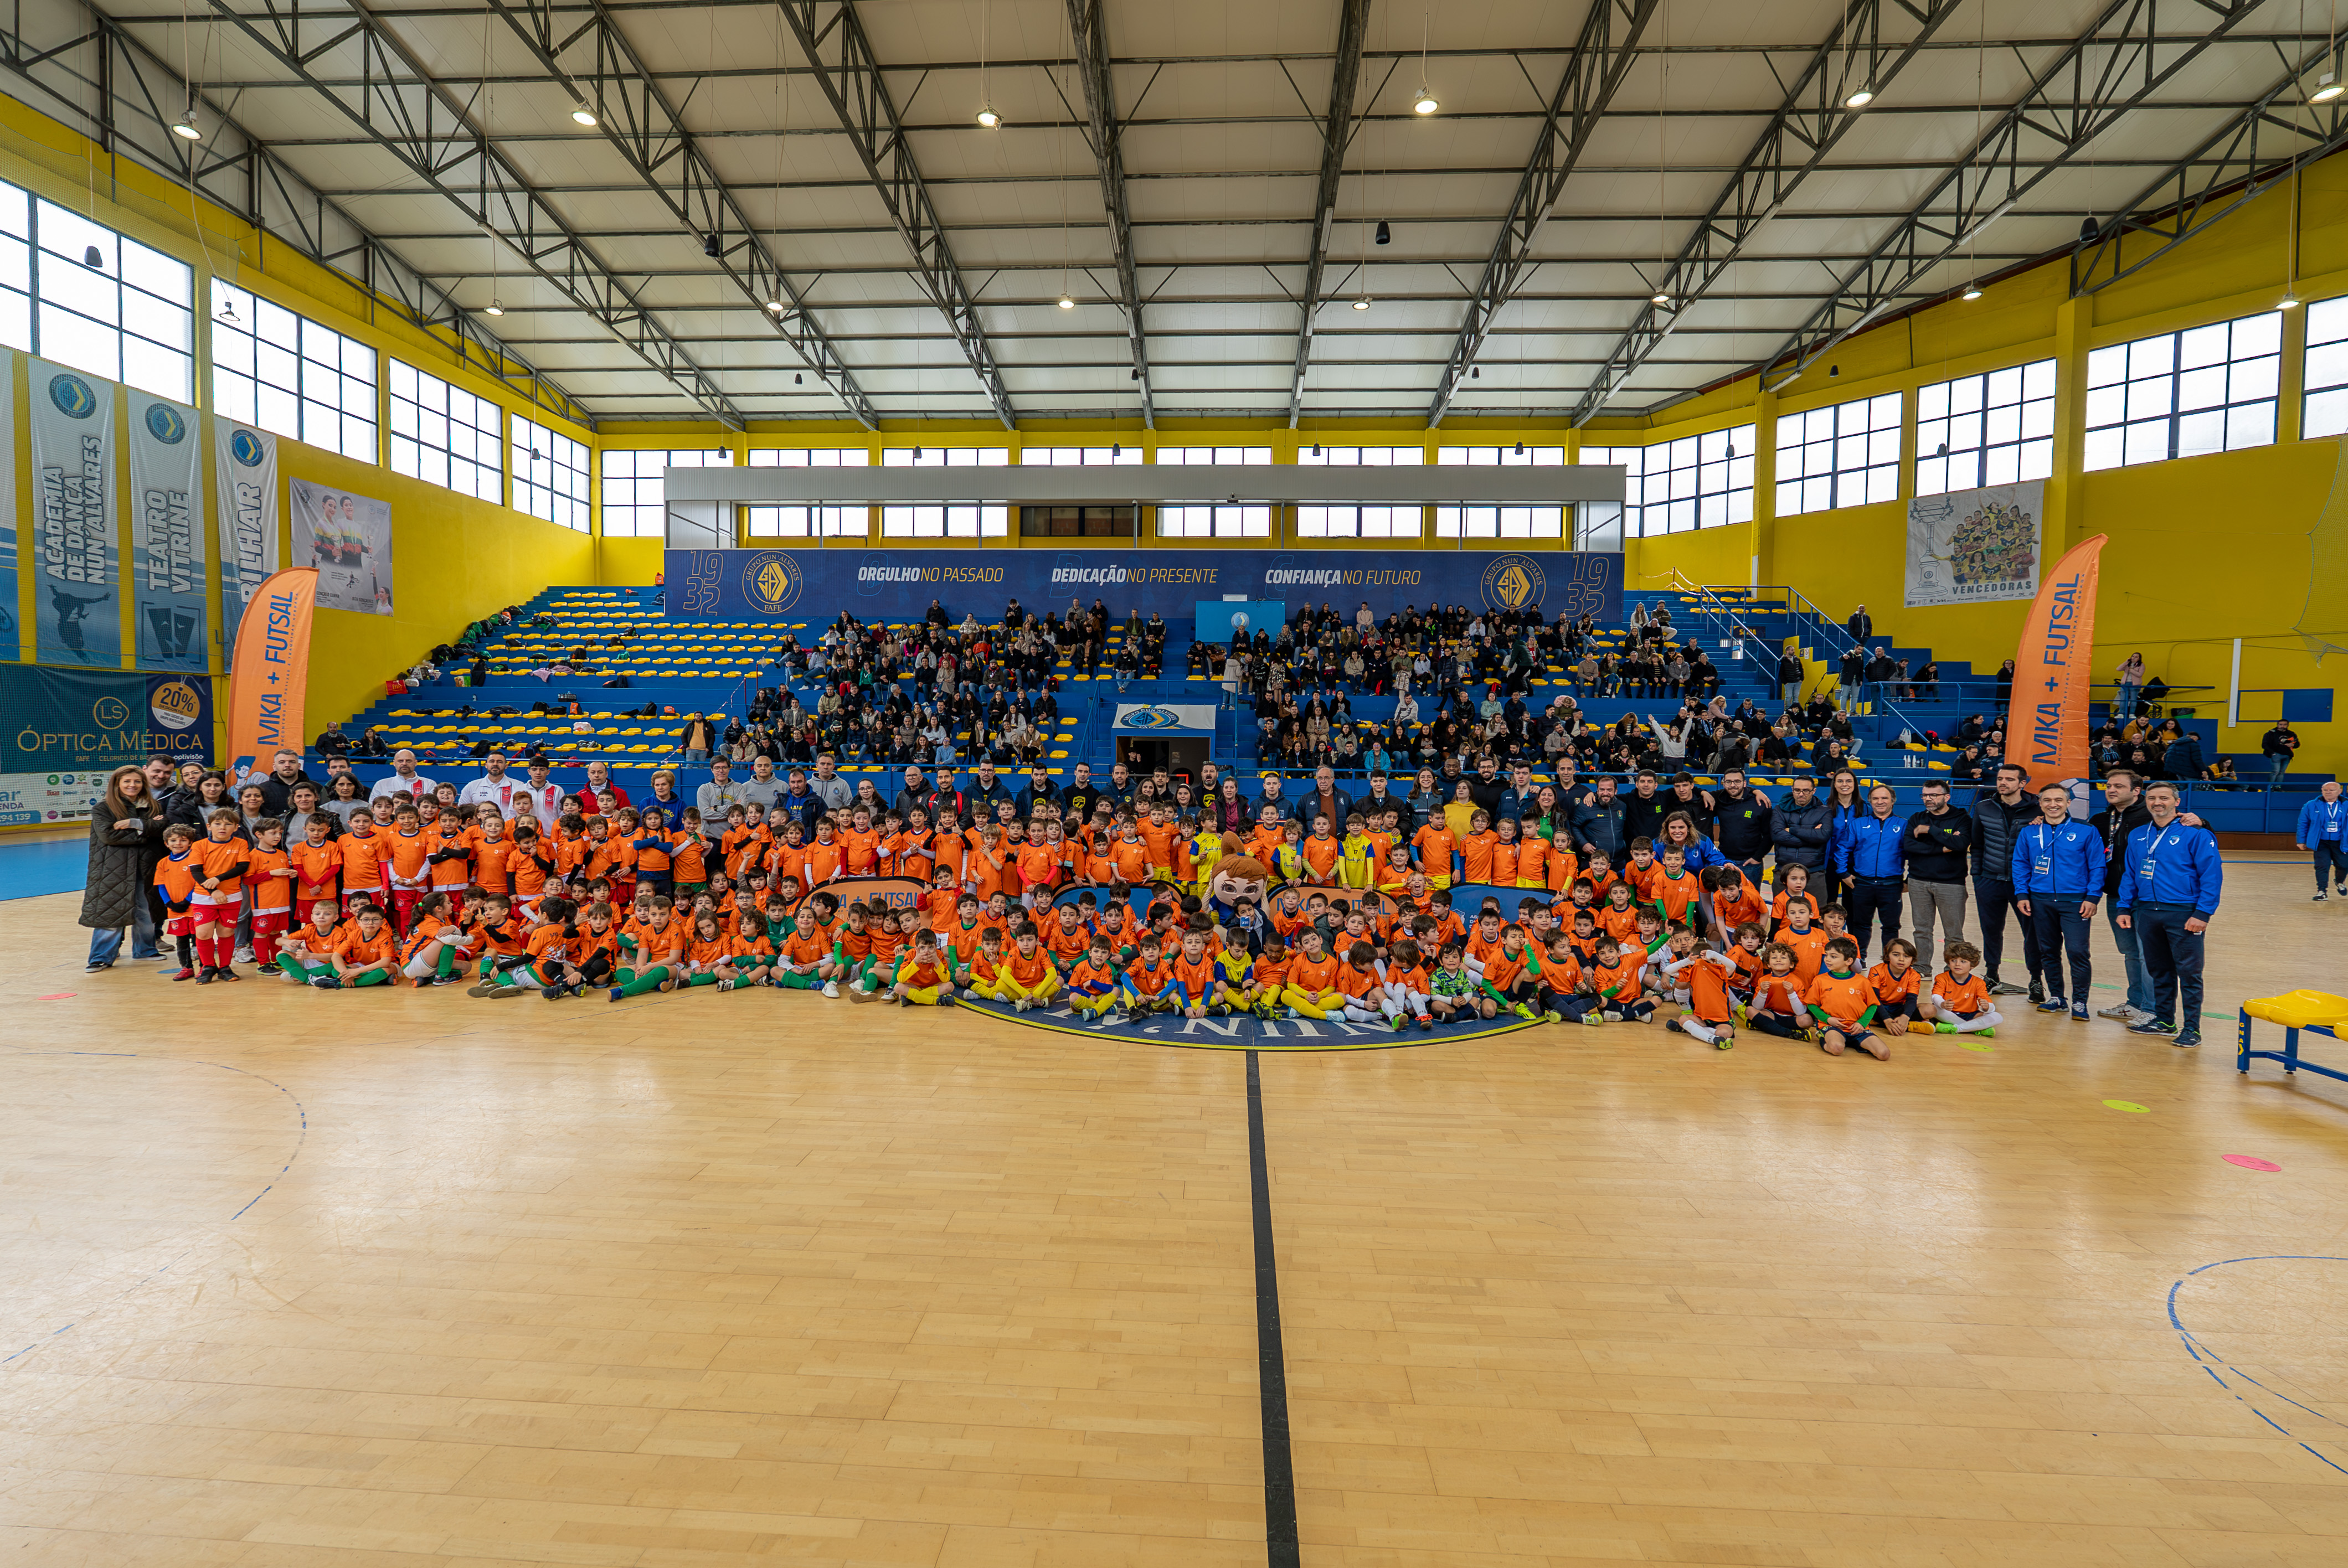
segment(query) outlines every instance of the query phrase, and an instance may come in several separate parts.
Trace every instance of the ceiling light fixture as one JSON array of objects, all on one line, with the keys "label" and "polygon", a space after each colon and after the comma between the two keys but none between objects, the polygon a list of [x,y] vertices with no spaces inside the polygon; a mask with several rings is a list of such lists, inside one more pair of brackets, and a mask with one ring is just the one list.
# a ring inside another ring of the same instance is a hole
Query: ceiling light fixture
[{"label": "ceiling light fixture", "polygon": [[719,237],[714,231],[702,236],[702,247],[705,256],[713,259],[720,259],[724,251]]},{"label": "ceiling light fixture", "polygon": [[186,140],[200,141],[202,135],[194,104],[191,102],[183,114],[171,127],[173,133]]},{"label": "ceiling light fixture", "polygon": [[2288,291],[2279,302],[2279,308],[2282,310],[2291,310],[2298,308],[2302,302],[2296,296],[2294,292]]},{"label": "ceiling light fixture", "polygon": [[1961,299],[1967,302],[1976,301],[1982,297],[1983,292],[1976,282],[1969,282],[1961,294]]},{"label": "ceiling light fixture", "polygon": [[485,311],[489,317],[502,317],[504,311],[501,302],[494,299]]},{"label": "ceiling light fixture", "polygon": [[1063,311],[1075,309],[1076,302],[1070,295],[1064,293],[1056,302],[1057,307]]},{"label": "ceiling light fixture", "polygon": [[1651,304],[1656,307],[1667,309],[1673,305],[1673,297],[1666,292],[1659,291],[1651,296]]},{"label": "ceiling light fixture", "polygon": [[1525,452],[1525,445],[1520,437],[1516,443],[1514,448],[1514,455],[1522,456]]},{"label": "ceiling light fixture", "polygon": [[1852,109],[1863,108],[1872,102],[1875,95],[1870,87],[1862,86],[1848,95],[1844,100],[1844,107]]},{"label": "ceiling light fixture", "polygon": [[2343,85],[2337,78],[2336,72],[2327,71],[2320,77],[2318,87],[2310,95],[2309,102],[2318,104],[2328,103],[2340,97],[2343,90]]},{"label": "ceiling light fixture", "polygon": [[1375,243],[1383,246],[1390,243],[1392,236],[1389,222],[1382,219],[1376,225],[1375,232]]},{"label": "ceiling light fixture", "polygon": [[1422,87],[1413,103],[1414,112],[1421,116],[1430,116],[1439,111],[1439,102],[1426,87]]},{"label": "ceiling light fixture", "polygon": [[594,128],[599,123],[597,116],[582,104],[572,110],[571,117],[575,123],[584,128]]},{"label": "ceiling light fixture", "polygon": [[1370,308],[1372,302],[1369,296],[1364,295],[1357,298],[1352,302],[1352,308],[1357,312],[1365,312]]},{"label": "ceiling light fixture", "polygon": [[1002,122],[1002,116],[990,106],[983,107],[976,115],[976,121],[983,128],[992,129],[998,128]]},{"label": "ceiling light fixture", "polygon": [[779,299],[769,299],[766,303],[765,307],[771,313],[779,314],[785,311],[787,307],[785,302]]}]

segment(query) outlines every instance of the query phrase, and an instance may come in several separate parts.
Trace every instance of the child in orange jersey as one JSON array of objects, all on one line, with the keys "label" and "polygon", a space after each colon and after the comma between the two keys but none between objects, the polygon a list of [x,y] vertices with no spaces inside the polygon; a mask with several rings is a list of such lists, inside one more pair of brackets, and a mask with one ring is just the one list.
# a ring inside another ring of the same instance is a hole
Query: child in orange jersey
[{"label": "child in orange jersey", "polygon": [[1683,972],[1689,993],[1684,1015],[1665,1022],[1666,1030],[1681,1032],[1725,1050],[1732,1049],[1735,1041],[1735,1000],[1731,988],[1738,969],[1734,959],[1723,953],[1707,948],[1693,952]]},{"label": "child in orange jersey", "polygon": [[1355,1023],[1383,1023],[1396,1032],[1405,1027],[1403,1009],[1386,991],[1384,975],[1373,947],[1365,941],[1352,946],[1336,976],[1336,986],[1342,997],[1341,1016],[1346,1021]]},{"label": "child in orange jersey", "polygon": [[1427,966],[1416,942],[1408,937],[1396,937],[1390,944],[1382,977],[1385,999],[1392,1004],[1398,1029],[1403,1020],[1415,1020],[1423,1030],[1432,1030],[1432,982]]},{"label": "child in orange jersey", "polygon": [[1654,1003],[1643,996],[1640,958],[1635,948],[1625,950],[1622,945],[1607,937],[1598,943],[1596,965],[1585,972],[1585,991],[1571,999],[1567,1011],[1585,1025],[1623,1021],[1643,1021],[1653,1014]]},{"label": "child in orange jersey", "polygon": [[1299,932],[1300,950],[1292,962],[1280,1000],[1292,1014],[1325,1020],[1342,1009],[1344,999],[1336,983],[1340,960],[1330,955],[1321,931],[1309,924]]},{"label": "child in orange jersey", "polygon": [[942,950],[933,933],[925,930],[915,934],[909,954],[898,967],[893,982],[882,999],[898,1005],[935,1006],[951,1004],[953,989],[953,962]]},{"label": "child in orange jersey", "polygon": [[1608,887],[1604,904],[1596,912],[1596,923],[1601,932],[1622,944],[1634,939],[1637,931],[1639,908],[1634,889],[1629,882],[1618,880]]},{"label": "child in orange jersey", "polygon": [[1889,1047],[1867,1027],[1875,1021],[1878,1009],[1866,977],[1857,972],[1860,956],[1856,942],[1838,936],[1827,944],[1822,968],[1806,989],[1804,1000],[1816,1027],[1814,1033],[1824,1051],[1839,1055],[1853,1045],[1879,1060],[1889,1060]]},{"label": "child in orange jersey", "polygon": [[211,813],[206,819],[207,836],[191,843],[189,856],[194,864],[194,886],[190,903],[199,963],[198,984],[242,979],[233,971],[234,932],[244,904],[243,879],[249,869],[252,845],[242,835],[242,819],[235,809],[224,807]]},{"label": "child in orange jersey", "polygon": [[458,969],[464,954],[465,934],[454,921],[455,911],[448,894],[433,889],[419,899],[412,910],[410,928],[399,949],[399,974],[417,986],[451,984],[461,979]]},{"label": "child in orange jersey", "polygon": [[1032,925],[1019,930],[1013,950],[1005,960],[998,985],[1017,1012],[1045,1008],[1060,985],[1060,978],[1048,955],[1043,951]]},{"label": "child in orange jersey", "polygon": [[1082,958],[1070,968],[1067,985],[1067,997],[1070,1007],[1080,1016],[1097,1020],[1110,1015],[1117,1005],[1123,976],[1107,939],[1097,936],[1088,938]]},{"label": "child in orange jersey", "polygon": [[291,927],[294,883],[298,874],[290,856],[283,847],[284,827],[280,818],[263,817],[253,825],[253,843],[246,876],[251,913],[251,929],[254,961],[264,968],[273,968],[278,939]]},{"label": "child in orange jersey", "polygon": [[342,932],[338,907],[333,900],[314,900],[304,926],[288,933],[279,944],[276,966],[285,979],[298,985],[310,985],[314,979],[334,976],[333,955],[341,944]]},{"label": "child in orange jersey", "polygon": [[1192,929],[1182,936],[1178,955],[1174,959],[1172,989],[1178,1011],[1189,1018],[1203,1019],[1216,1007],[1220,973],[1213,957],[1208,951],[1205,933]]},{"label": "child in orange jersey", "polygon": [[1458,841],[1462,881],[1474,886],[1494,883],[1493,856],[1498,842],[1490,812],[1478,808],[1470,814],[1468,833]]},{"label": "child in orange jersey", "polygon": [[1797,902],[1788,907],[1787,923],[1776,931],[1774,939],[1787,948],[1795,957],[1795,972],[1806,987],[1819,972],[1828,935],[1821,927],[1811,924],[1807,904]]},{"label": "child in orange jersey", "polygon": [[1003,931],[997,927],[984,926],[980,928],[977,951],[967,966],[963,999],[1008,1001],[1012,999],[1004,989],[1006,958]]},{"label": "child in orange jersey", "polygon": [[1698,875],[1704,888],[1704,933],[1715,948],[1725,950],[1735,942],[1735,933],[1742,925],[1766,917],[1768,903],[1737,866],[1724,865],[1706,868]]},{"label": "child in orange jersey", "polygon": [[1940,1033],[1971,1033],[1991,1038],[2003,1020],[1993,1005],[1989,990],[1977,971],[1981,962],[1980,948],[1968,942],[1950,942],[1945,950],[1945,968],[1934,980],[1931,992],[1921,999],[1921,1014]]},{"label": "child in orange jersey", "polygon": [[305,825],[304,840],[288,847],[289,860],[296,875],[294,880],[293,927],[297,928],[310,925],[312,908],[318,901],[337,904],[344,857],[340,845],[328,837],[329,818],[324,814],[313,814]]},{"label": "child in orange jersey", "polygon": [[863,1002],[881,997],[893,986],[901,955],[909,942],[903,920],[899,913],[875,897],[867,907],[866,925],[868,958],[845,993],[851,1002]]},{"label": "child in orange jersey", "polygon": [[1059,883],[1065,853],[1061,845],[1048,840],[1024,841],[1017,845],[1013,857],[1020,906],[1040,915],[1048,910]]},{"label": "child in orange jersey", "polygon": [[396,935],[407,929],[413,907],[429,887],[434,841],[424,830],[420,810],[415,804],[402,804],[394,809],[392,831],[385,836],[381,855],[383,890],[389,908],[389,922]]},{"label": "child in orange jersey", "polygon": [[712,909],[694,915],[679,972],[678,985],[682,988],[711,987],[722,992],[733,991],[739,984],[732,964],[732,939],[719,917]]},{"label": "child in orange jersey", "polygon": [[343,933],[332,956],[333,972],[310,982],[317,989],[329,989],[387,985],[395,974],[396,940],[380,911],[370,906],[362,908]]},{"label": "child in orange jersey", "polygon": [[1079,907],[1070,902],[1056,906],[1043,934],[1043,944],[1057,969],[1069,975],[1085,958],[1093,941],[1093,934],[1086,928],[1081,919]]},{"label": "child in orange jersey", "polygon": [[164,935],[176,940],[181,968],[171,977],[178,981],[196,979],[193,897],[203,867],[191,852],[198,835],[184,824],[170,824],[165,830],[162,837],[167,854],[159,861],[151,877],[165,911]]},{"label": "child in orange jersey", "polygon": [[1447,889],[1452,885],[1457,840],[1439,815],[1430,816],[1411,838],[1416,867],[1426,877],[1428,887],[1435,889]]},{"label": "child in orange jersey", "polygon": [[1156,1012],[1174,1010],[1178,1004],[1173,987],[1173,965],[1158,936],[1144,934],[1140,938],[1138,956],[1126,968],[1121,991],[1123,1011],[1135,1016]]},{"label": "child in orange jersey", "polygon": [[817,989],[822,985],[820,970],[830,957],[832,939],[817,927],[814,910],[804,903],[798,909],[792,927],[777,947],[769,975],[776,988],[800,990]]},{"label": "child in orange jersey", "polygon": [[1752,998],[1747,1001],[1747,1020],[1756,1030],[1781,1038],[1806,1038],[1807,1013],[1802,998],[1807,983],[1798,973],[1798,955],[1786,943],[1772,941],[1762,948],[1762,968]]},{"label": "child in orange jersey", "polygon": [[1541,886],[1539,881],[1528,884],[1521,880],[1520,872],[1522,847],[1519,836],[1519,825],[1515,818],[1502,818],[1493,823],[1496,840],[1491,849],[1491,878],[1496,886]]},{"label": "child in orange jersey", "polygon": [[1772,913],[1775,922],[1779,925],[1787,924],[1789,908],[1797,902],[1807,906],[1812,925],[1818,923],[1820,911],[1820,901],[1809,889],[1810,874],[1807,867],[1797,864],[1778,866],[1776,877],[1776,891],[1772,901]]},{"label": "child in orange jersey", "polygon": [[1915,967],[1916,951],[1912,944],[1898,938],[1885,943],[1883,961],[1868,969],[1866,978],[1878,1007],[1878,1020],[1885,1031],[1895,1035],[1907,1033],[1911,1022],[1921,1024],[1922,1016],[1919,1001],[1921,978]]}]

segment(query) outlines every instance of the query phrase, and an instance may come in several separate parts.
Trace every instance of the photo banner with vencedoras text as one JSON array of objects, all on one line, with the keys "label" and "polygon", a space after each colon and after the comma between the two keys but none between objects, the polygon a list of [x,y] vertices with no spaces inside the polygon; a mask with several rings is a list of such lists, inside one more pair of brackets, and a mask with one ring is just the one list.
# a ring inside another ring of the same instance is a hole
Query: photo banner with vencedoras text
[{"label": "photo banner with vencedoras text", "polygon": [[1200,600],[1242,600],[1331,606],[1350,617],[1364,601],[1381,618],[1408,607],[1463,605],[1475,611],[1527,610],[1549,620],[1591,613],[1604,626],[1620,623],[1622,557],[1590,552],[1149,549],[1138,551],[1025,549],[850,549],[668,550],[664,561],[666,613],[686,619],[786,620],[819,628],[844,611],[864,621],[917,621],[936,600],[957,623],[968,612],[985,623],[999,620],[1009,599],[1038,615],[1101,599],[1121,620],[1129,610],[1189,620]]},{"label": "photo banner with vencedoras text", "polygon": [[[214,503],[221,561],[221,624],[227,629],[241,625],[244,611],[264,580],[280,568],[277,439],[274,435],[217,418],[214,425]],[[223,658],[232,657],[232,643],[224,638]]]},{"label": "photo banner with vencedoras text", "polygon": [[311,567],[318,572],[314,602],[321,608],[387,616],[393,613],[393,545],[389,503],[301,479],[290,479],[287,502],[293,519],[292,546],[294,570]]},{"label": "photo banner with vencedoras text", "polygon": [[2038,588],[2044,480],[1912,497],[1909,505],[1905,608],[1919,608],[2032,599]]},{"label": "photo banner with vencedoras text", "polygon": [[114,438],[116,384],[41,360],[28,361],[33,503],[38,528],[35,611],[36,657],[44,663],[108,667],[120,664],[120,613]]},{"label": "photo banner with vencedoras text", "polygon": [[199,418],[196,410],[133,388],[130,396],[129,435],[131,556],[137,661],[140,668],[197,671],[209,666],[210,544],[201,514],[201,458]]}]

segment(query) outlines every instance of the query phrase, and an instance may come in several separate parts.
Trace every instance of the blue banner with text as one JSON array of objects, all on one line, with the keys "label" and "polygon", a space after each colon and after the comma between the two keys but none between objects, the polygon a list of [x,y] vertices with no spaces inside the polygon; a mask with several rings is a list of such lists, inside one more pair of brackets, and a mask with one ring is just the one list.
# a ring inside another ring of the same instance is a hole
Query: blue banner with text
[{"label": "blue banner with text", "polygon": [[773,620],[820,628],[844,610],[865,621],[919,621],[936,600],[957,623],[968,612],[991,624],[1013,600],[1037,615],[1099,598],[1120,621],[1133,609],[1174,620],[1193,616],[1200,601],[1235,594],[1292,606],[1328,603],[1349,616],[1365,600],[1380,619],[1407,606],[1465,605],[1473,610],[1532,611],[1546,620],[1591,613],[1604,626],[1620,622],[1622,586],[1621,556],[1593,552],[1415,551],[1404,554],[1348,551],[953,549],[775,549],[667,550],[664,562],[665,610],[680,619]]}]

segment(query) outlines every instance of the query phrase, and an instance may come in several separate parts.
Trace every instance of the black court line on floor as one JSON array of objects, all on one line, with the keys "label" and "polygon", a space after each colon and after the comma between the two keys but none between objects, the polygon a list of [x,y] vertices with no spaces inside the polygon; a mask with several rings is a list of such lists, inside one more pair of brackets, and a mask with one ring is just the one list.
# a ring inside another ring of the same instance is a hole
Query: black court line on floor
[{"label": "black court line on floor", "polygon": [[1272,1568],[1299,1568],[1301,1556],[1287,1393],[1261,1082],[1257,1052],[1251,1050],[1246,1053],[1246,1081],[1252,1213],[1264,1503],[1268,1565]]}]

